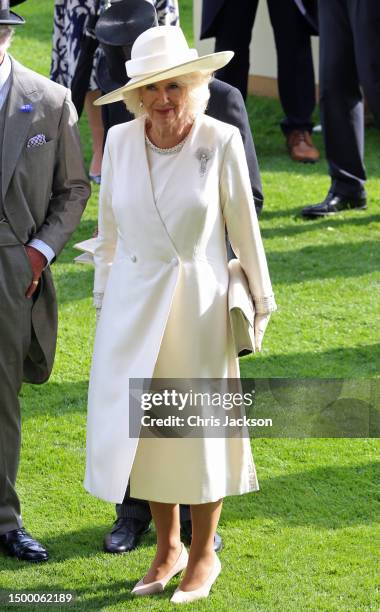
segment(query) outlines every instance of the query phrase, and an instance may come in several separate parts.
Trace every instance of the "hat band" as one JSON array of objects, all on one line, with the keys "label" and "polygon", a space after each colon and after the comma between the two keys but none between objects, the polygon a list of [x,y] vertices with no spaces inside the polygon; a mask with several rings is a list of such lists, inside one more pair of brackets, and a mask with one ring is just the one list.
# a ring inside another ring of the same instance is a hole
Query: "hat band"
[{"label": "hat band", "polygon": [[173,53],[171,54],[165,53],[148,56],[137,59],[133,59],[129,60],[125,63],[127,74],[130,78],[143,77],[173,68],[179,65],[198,59],[198,53],[196,49],[188,49],[184,54]]}]

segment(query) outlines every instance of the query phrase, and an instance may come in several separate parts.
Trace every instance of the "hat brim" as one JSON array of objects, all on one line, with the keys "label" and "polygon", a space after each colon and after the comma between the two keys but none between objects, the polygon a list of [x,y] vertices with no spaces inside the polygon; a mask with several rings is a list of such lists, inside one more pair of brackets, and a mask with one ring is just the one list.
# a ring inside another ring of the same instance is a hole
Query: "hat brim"
[{"label": "hat brim", "polygon": [[25,20],[23,18],[12,11],[9,11],[9,18],[5,19],[0,19],[0,25],[10,25],[8,26],[16,25],[20,25],[25,24]]},{"label": "hat brim", "polygon": [[99,106],[123,100],[123,94],[131,90],[153,83],[198,71],[213,72],[228,64],[234,54],[231,50],[209,54],[162,71],[151,74],[143,78],[133,78],[125,85],[95,100],[94,105]]}]

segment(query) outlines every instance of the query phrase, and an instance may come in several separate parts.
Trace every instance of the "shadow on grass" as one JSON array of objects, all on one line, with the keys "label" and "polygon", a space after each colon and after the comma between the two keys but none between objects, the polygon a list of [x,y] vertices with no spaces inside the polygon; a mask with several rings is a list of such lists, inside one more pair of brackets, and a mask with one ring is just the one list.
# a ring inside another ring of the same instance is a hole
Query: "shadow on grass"
[{"label": "shadow on grass", "polygon": [[[351,465],[347,467],[337,466],[328,466],[270,478],[259,478],[260,492],[233,498],[227,498],[223,508],[222,523],[226,530],[226,535],[228,539],[228,525],[233,523],[239,518],[244,520],[257,518],[278,520],[285,526],[296,527],[307,527],[323,529],[339,529],[350,526],[380,522],[380,499],[376,484],[380,479],[380,462],[371,462],[366,464]],[[263,530],[276,531],[279,527],[274,524],[263,525]],[[334,440],[321,441],[321,451],[323,443],[331,445]],[[310,461],[305,450],[305,461]],[[302,448],[307,448],[303,440]]]},{"label": "shadow on grass", "polygon": [[268,239],[283,236],[291,236],[301,234],[306,232],[315,231],[326,230],[327,227],[332,227],[336,229],[347,226],[351,226],[360,228],[369,224],[380,222],[380,214],[366,215],[360,212],[360,217],[353,218],[335,217],[334,220],[328,219],[324,219],[317,222],[310,221],[291,226],[287,226],[268,228],[268,227],[260,229],[263,237]]},{"label": "shadow on grass", "polygon": [[[255,531],[261,534],[278,532],[282,527],[305,527],[330,530],[375,523],[380,521],[379,497],[376,485],[380,478],[380,462],[368,462],[370,463],[346,466],[329,466],[268,478],[260,478],[260,492],[225,498],[220,529],[228,548],[229,527],[233,528],[236,522],[247,521],[246,530],[251,533],[248,521],[255,519]],[[71,559],[88,559],[96,555],[102,554],[102,542],[105,534],[109,531],[110,525],[104,524],[68,531],[44,538],[44,543],[49,550],[52,562],[59,564]],[[155,533],[153,528],[149,534],[141,539],[140,548],[143,550],[155,545]],[[17,562],[13,559],[4,558],[2,565],[4,569],[24,569],[27,564]],[[111,561],[113,556],[103,552],[105,562]],[[128,555],[123,556],[127,563]],[[332,444],[330,439],[326,444]]]},{"label": "shadow on grass", "polygon": [[268,253],[268,261],[272,274],[272,282],[285,284],[300,283],[311,280],[341,277],[349,278],[371,273],[379,269],[380,261],[378,245],[378,241],[372,240],[360,241],[362,242],[313,246],[309,246],[298,250],[284,251],[276,251]]},{"label": "shadow on grass", "polygon": [[[374,345],[343,349],[335,349],[318,353],[313,352],[278,355],[272,355],[246,358],[241,361],[241,377],[246,378],[278,376],[289,378],[302,376],[329,377],[351,376],[355,378],[378,375],[378,364],[380,360],[380,343]],[[74,413],[85,413],[87,404],[88,379],[82,381],[61,383],[55,382],[49,382],[43,385],[23,385],[21,395],[24,419],[33,418],[35,415],[48,412],[51,417]]]},{"label": "shadow on grass", "polygon": [[[268,260],[272,274],[272,282],[277,283],[300,283],[311,280],[341,277],[348,278],[370,273],[379,269],[380,263],[377,241],[367,240],[363,242],[309,246],[296,250],[268,252]],[[73,269],[55,269],[55,278],[58,300],[60,304],[91,298],[92,293],[93,276],[94,270],[92,266],[78,265]],[[314,225],[310,223],[303,223],[293,227],[277,228],[264,228],[263,233],[264,238],[295,235],[312,230],[324,230],[332,221],[325,220]],[[366,217],[351,219],[334,219],[334,227],[338,228],[344,224],[349,224],[360,227],[380,220],[380,215],[371,215]],[[72,263],[75,256],[80,253],[70,248],[66,248],[59,261],[61,264]],[[94,226],[92,222],[88,222],[86,226],[76,238],[71,241],[70,246],[79,240],[87,238],[91,235]]]},{"label": "shadow on grass", "polygon": [[[127,563],[128,554],[122,555],[112,555],[103,551],[103,541],[104,537],[110,530],[110,524],[92,526],[90,523],[88,527],[77,530],[65,531],[56,535],[44,536],[43,543],[49,552],[50,559],[52,563],[61,563],[71,559],[87,559],[102,554],[105,561],[117,560],[123,558]],[[1,560],[1,566],[3,570],[12,570],[23,569],[31,565],[27,562],[21,562],[16,559],[5,556],[0,556]],[[155,530],[152,528],[150,532],[142,538],[139,544],[139,550],[143,550],[155,545],[156,541]]]},{"label": "shadow on grass", "polygon": [[[260,492],[226,498],[223,509],[221,527],[228,540],[228,526],[240,520],[261,519],[274,519],[280,521],[283,525],[296,527],[305,526],[327,529],[338,529],[349,526],[367,524],[380,521],[379,496],[376,485],[380,478],[380,462],[371,462],[366,464],[343,466],[328,466],[275,477],[259,478]],[[51,553],[52,560],[57,563],[76,558],[86,558],[103,553],[102,544],[104,536],[110,529],[109,523],[68,531],[44,538],[44,543]],[[145,549],[155,545],[155,532],[153,528],[149,533],[141,539],[139,548]],[[9,568],[26,566],[23,564],[15,564],[14,560],[5,558],[4,562]],[[323,443],[331,445],[332,440],[321,441],[321,451]],[[104,557],[110,560],[113,556],[104,552]],[[309,461],[306,451],[305,461]],[[306,449],[305,440],[302,448]],[[265,522],[263,526],[265,532]]]},{"label": "shadow on grass", "polygon": [[[132,580],[111,580],[104,583],[99,582],[88,584],[84,587],[75,587],[72,591],[74,598],[73,603],[60,606],[43,604],[38,606],[28,605],[23,605],[24,608],[33,612],[37,612],[43,609],[51,609],[72,610],[76,611],[87,610],[93,612],[96,610],[113,609],[113,606],[118,606],[118,610],[124,604],[124,609],[130,607],[136,610],[145,611],[153,609],[160,610],[160,605],[165,606],[170,605],[169,600],[179,582],[179,579],[171,581],[163,594],[156,594],[150,597],[144,597],[144,604],[142,605],[131,592],[137,581],[138,577]],[[43,593],[61,593],[68,592],[67,589],[62,589],[59,579],[54,585],[54,580],[46,584],[40,584],[32,592]],[[16,606],[8,606],[4,605],[1,610],[14,610]],[[25,588],[26,593],[31,591]]]},{"label": "shadow on grass", "polygon": [[313,351],[300,353],[274,354],[268,355],[262,354],[257,357],[248,357],[240,361],[241,376],[246,378],[279,376],[287,378],[294,378],[302,376],[321,378],[349,376],[356,378],[360,378],[368,376],[378,376],[378,364],[380,360],[380,344],[376,343],[372,345],[349,348],[340,348],[317,352]]},{"label": "shadow on grass", "polygon": [[[59,563],[74,558],[88,558],[95,555],[103,554],[105,559],[110,560],[113,558],[121,558],[128,559],[128,554],[119,557],[103,551],[103,541],[104,537],[110,530],[111,524],[93,526],[89,525],[86,529],[74,530],[53,536],[44,537],[44,543],[51,554],[53,561]],[[139,549],[143,550],[155,545],[156,539],[154,528],[140,540]]]}]

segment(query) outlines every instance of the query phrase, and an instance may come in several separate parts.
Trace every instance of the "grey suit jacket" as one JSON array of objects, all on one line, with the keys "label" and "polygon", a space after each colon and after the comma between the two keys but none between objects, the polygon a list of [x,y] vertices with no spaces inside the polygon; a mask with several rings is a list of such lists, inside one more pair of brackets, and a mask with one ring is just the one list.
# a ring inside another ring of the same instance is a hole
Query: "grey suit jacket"
[{"label": "grey suit jacket", "polygon": [[[90,193],[90,187],[84,170],[78,132],[76,111],[70,100],[70,91],[54,83],[23,66],[12,58],[11,84],[7,106],[7,112],[3,143],[2,194],[4,210],[10,226],[21,243],[25,244],[32,238],[39,238],[48,244],[58,256],[78,224]],[[33,333],[29,354],[24,367],[25,380],[36,383],[44,382],[50,375],[54,358],[57,329],[57,310],[55,294],[50,269],[46,268],[42,275],[32,312]],[[37,147],[26,148],[27,140],[38,134],[44,134],[47,143]]]}]

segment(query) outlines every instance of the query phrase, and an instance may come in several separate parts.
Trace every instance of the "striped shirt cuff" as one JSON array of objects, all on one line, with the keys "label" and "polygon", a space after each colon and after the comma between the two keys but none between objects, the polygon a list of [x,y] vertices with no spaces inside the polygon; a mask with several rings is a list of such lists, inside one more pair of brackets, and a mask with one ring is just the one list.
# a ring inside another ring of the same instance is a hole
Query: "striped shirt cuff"
[{"label": "striped shirt cuff", "polygon": [[47,260],[47,264],[51,264],[49,263],[54,259],[55,255],[55,253],[52,248],[43,241],[39,239],[35,238],[33,239],[27,243],[27,246],[30,246],[41,252],[46,258]]}]

